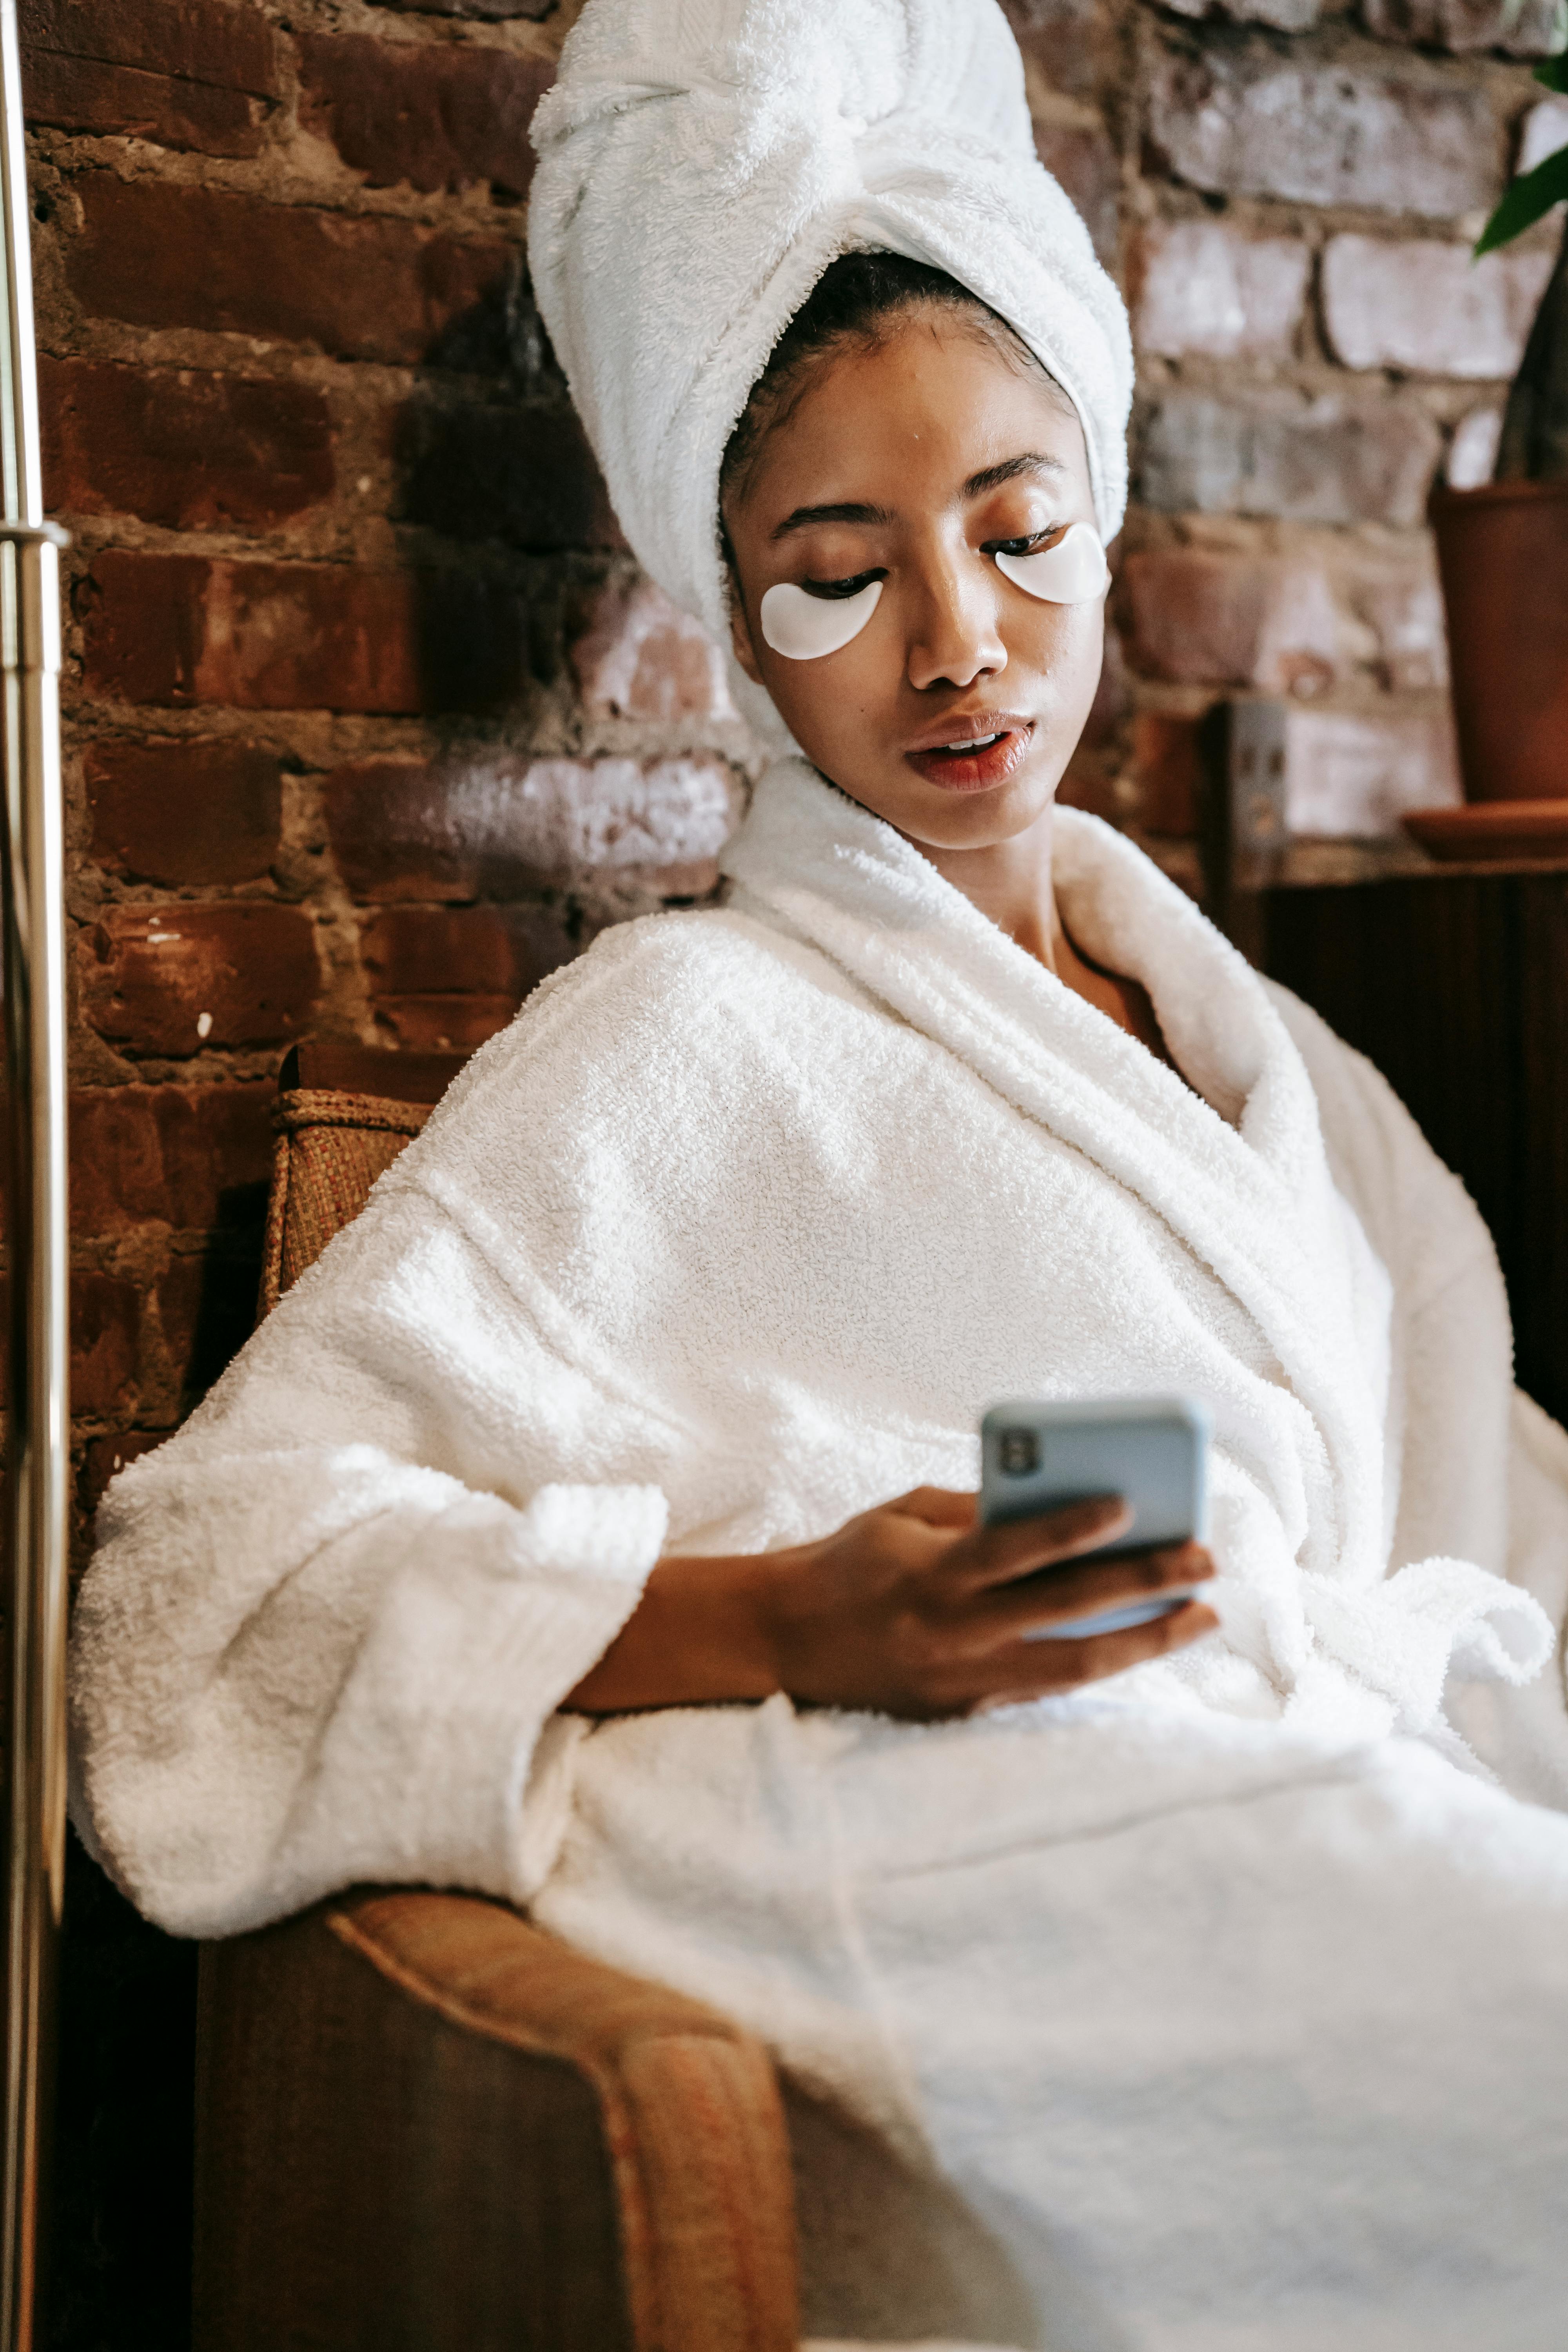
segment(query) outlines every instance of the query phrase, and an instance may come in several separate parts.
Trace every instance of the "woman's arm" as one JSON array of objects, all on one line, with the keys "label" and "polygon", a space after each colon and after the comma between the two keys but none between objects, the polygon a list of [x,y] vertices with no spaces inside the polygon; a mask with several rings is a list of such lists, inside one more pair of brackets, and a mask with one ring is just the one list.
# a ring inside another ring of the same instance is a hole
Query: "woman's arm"
[{"label": "woman's arm", "polygon": [[926,1487],[857,1517],[822,1541],[750,1557],[667,1559],[655,1567],[627,1622],[563,1704],[571,1710],[605,1714],[678,1705],[759,1700],[783,1690],[799,1701],[874,1709],[915,1719],[961,1715],[1089,1683],[1197,1639],[1218,1623],[1214,1612],[1194,1601],[1148,1624],[1085,1639],[1050,1640],[1048,1629],[1068,1618],[1170,1586],[1203,1582],[1215,1573],[1207,1552],[1194,1543],[1090,1561],[1079,1556],[1113,1537],[1130,1515],[1115,1497],[1067,1507],[1026,1522],[987,1528],[976,1525],[973,1496]]},{"label": "woman's arm", "polygon": [[626,1622],[665,1538],[667,1468],[658,1426],[562,1360],[490,1262],[427,1194],[391,1184],[271,1315],[184,1429],[112,1483],[100,1516],[100,1549],[76,1606],[72,1648],[73,1814],[92,1848],[141,1909],[174,1933],[220,1935],[264,1923],[354,1879],[454,1884],[525,1900],[537,1865],[526,1799],[531,1756],[563,1699]]}]

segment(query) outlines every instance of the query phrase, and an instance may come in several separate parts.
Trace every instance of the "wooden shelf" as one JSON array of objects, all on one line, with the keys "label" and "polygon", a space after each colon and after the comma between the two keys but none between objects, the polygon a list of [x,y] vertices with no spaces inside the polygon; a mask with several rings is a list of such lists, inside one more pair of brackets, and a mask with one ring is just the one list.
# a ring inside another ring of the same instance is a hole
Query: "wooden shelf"
[{"label": "wooden shelf", "polygon": [[1386,881],[1568,873],[1568,858],[1458,861],[1436,860],[1408,838],[1364,839],[1298,837],[1278,853],[1238,860],[1232,888],[1254,889],[1338,887]]}]

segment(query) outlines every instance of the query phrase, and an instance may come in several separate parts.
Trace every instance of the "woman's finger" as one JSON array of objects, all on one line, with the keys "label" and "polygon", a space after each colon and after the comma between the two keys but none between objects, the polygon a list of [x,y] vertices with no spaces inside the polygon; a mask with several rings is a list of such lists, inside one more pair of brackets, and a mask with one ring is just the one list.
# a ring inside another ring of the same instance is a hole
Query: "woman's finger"
[{"label": "woman's finger", "polygon": [[1212,1558],[1204,1546],[1192,1542],[1104,1559],[1081,1559],[985,1592],[978,1598],[964,1625],[965,1641],[998,1645],[1112,1606],[1149,1598],[1163,1590],[1209,1582],[1215,1573]]},{"label": "woman's finger", "polygon": [[923,1486],[910,1491],[884,1507],[902,1516],[917,1518],[932,1527],[963,1530],[973,1527],[978,1499],[973,1491],[948,1490],[933,1486]]},{"label": "woman's finger", "polygon": [[1110,1495],[1068,1505],[1024,1520],[977,1528],[952,1549],[943,1572],[963,1589],[977,1589],[1011,1582],[1037,1570],[1051,1566],[1110,1541],[1131,1527],[1135,1514],[1123,1498]]},{"label": "woman's finger", "polygon": [[1141,1626],[1080,1640],[1021,1642],[980,1662],[983,1687],[974,1691],[965,1712],[981,1712],[1051,1695],[1104,1678],[1189,1644],[1218,1628],[1216,1612],[1200,1601],[1191,1600],[1168,1615]]}]

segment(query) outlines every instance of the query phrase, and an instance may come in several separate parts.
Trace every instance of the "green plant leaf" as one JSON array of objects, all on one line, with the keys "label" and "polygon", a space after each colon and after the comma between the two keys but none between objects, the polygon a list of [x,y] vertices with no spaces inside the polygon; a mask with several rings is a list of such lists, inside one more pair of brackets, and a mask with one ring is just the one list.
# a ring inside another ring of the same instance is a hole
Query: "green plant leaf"
[{"label": "green plant leaf", "polygon": [[1568,93],[1568,47],[1536,66],[1534,79],[1548,89],[1559,92]]},{"label": "green plant leaf", "polygon": [[1516,179],[1497,206],[1473,248],[1476,259],[1511,240],[1549,211],[1555,203],[1568,199],[1568,145],[1552,152],[1531,172]]}]

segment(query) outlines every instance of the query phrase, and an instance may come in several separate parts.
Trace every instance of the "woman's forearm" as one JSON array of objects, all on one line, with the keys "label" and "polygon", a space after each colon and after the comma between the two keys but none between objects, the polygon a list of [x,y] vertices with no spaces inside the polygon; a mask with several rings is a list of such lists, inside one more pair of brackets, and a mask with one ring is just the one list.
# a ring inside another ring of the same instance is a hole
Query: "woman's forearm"
[{"label": "woman's forearm", "polygon": [[[783,1690],[798,1703],[874,1710],[912,1719],[929,1719],[1079,1686],[1199,1638],[1217,1624],[1214,1612],[1184,1596],[1215,1573],[1209,1555],[1194,1542],[1098,1558],[1099,1548],[1131,1524],[1130,1508],[1115,1496],[1061,1506],[1030,1521],[979,1525],[973,1494],[927,1487],[859,1515],[826,1538],[763,1554],[659,1561],[622,1632],[563,1701],[566,1709],[595,1714],[763,1700]],[[1057,1631],[1108,1604],[1147,1599],[1171,1587],[1170,1612],[1121,1630],[1075,1640]]]},{"label": "woman's forearm", "polygon": [[563,1708],[584,1713],[606,1714],[676,1706],[761,1701],[782,1687],[765,1606],[778,1556],[764,1554],[721,1558],[668,1558],[655,1565],[631,1617],[595,1666],[562,1701]]}]

